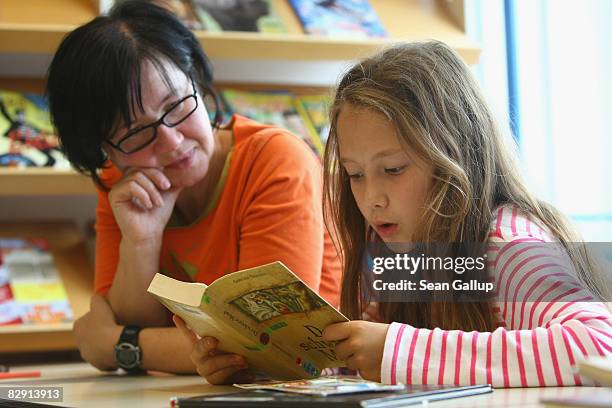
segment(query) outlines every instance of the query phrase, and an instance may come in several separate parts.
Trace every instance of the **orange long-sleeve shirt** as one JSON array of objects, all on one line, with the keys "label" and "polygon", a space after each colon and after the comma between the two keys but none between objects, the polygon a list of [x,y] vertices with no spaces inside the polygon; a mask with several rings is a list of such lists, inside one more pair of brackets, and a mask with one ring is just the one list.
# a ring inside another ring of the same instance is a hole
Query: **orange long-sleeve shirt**
[{"label": "orange long-sleeve shirt", "polygon": [[[233,144],[215,192],[217,200],[212,207],[191,225],[179,225],[174,215],[164,232],[160,260],[160,271],[170,276],[184,278],[187,274],[194,281],[209,284],[224,274],[280,260],[294,272],[307,284],[334,305],[338,306],[341,277],[341,268],[337,254],[323,222],[322,207],[322,179],[320,162],[303,142],[286,131],[275,127],[260,124],[236,114],[233,119]],[[121,232],[114,218],[106,192],[99,191],[96,225],[97,236],[96,247],[95,292],[106,294],[112,285],[118,263]],[[114,167],[104,171],[103,178],[110,186],[122,176]]]}]

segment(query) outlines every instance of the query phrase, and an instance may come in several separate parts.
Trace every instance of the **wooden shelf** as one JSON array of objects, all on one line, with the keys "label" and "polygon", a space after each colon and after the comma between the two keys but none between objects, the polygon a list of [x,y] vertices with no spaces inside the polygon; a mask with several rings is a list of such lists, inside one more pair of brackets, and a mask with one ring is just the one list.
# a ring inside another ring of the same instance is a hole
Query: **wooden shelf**
[{"label": "wooden shelf", "polygon": [[[390,39],[343,39],[305,35],[297,17],[286,0],[273,0],[277,10],[287,27],[288,34],[267,34],[234,32],[212,33],[197,30],[196,34],[210,58],[265,60],[351,60],[371,54],[382,47],[400,41],[410,41],[430,39],[437,39],[447,43],[460,53],[468,64],[477,63],[480,49],[466,37],[461,19],[457,17],[464,1],[456,0],[450,2],[439,0],[370,0],[373,6],[390,35]],[[77,26],[90,20],[96,16],[96,8],[91,0],[27,0],[3,0],[0,16],[0,52],[23,53],[53,53],[63,37]]]},{"label": "wooden shelf", "polygon": [[70,170],[62,171],[45,168],[26,168],[22,169],[10,168],[0,168],[0,196],[17,195],[91,195],[96,193],[92,180],[87,177]]},{"label": "wooden shelf", "polygon": [[[49,222],[32,224],[28,223],[0,223],[0,237],[41,237],[47,239],[50,244],[54,260],[60,274],[72,309],[76,319],[89,310],[89,301],[93,291],[93,267],[87,255],[84,242],[75,225],[69,222]],[[72,335],[72,324],[68,323],[30,326],[24,325],[0,326],[0,335],[2,339],[0,343],[0,353],[28,352],[75,349],[76,345]]]}]

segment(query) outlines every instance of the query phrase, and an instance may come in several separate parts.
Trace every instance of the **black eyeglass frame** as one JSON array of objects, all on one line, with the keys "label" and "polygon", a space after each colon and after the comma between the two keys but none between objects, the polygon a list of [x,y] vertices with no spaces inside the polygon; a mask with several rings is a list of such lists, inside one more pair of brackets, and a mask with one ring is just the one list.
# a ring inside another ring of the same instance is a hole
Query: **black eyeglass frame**
[{"label": "black eyeglass frame", "polygon": [[[197,97],[198,93],[193,79],[190,75],[193,90],[193,94],[185,96],[174,104],[156,121],[128,132],[116,144],[108,140],[104,141],[115,149],[125,154],[131,154],[143,149],[152,143],[157,137],[157,128],[162,124],[169,128],[175,127],[183,122],[197,110],[199,106]],[[194,98],[195,102],[195,107],[179,121],[171,125],[164,122],[164,119],[178,106],[190,98]],[[149,128],[153,128],[153,135],[148,141],[133,149],[126,150],[121,147],[121,144],[134,135]]]}]

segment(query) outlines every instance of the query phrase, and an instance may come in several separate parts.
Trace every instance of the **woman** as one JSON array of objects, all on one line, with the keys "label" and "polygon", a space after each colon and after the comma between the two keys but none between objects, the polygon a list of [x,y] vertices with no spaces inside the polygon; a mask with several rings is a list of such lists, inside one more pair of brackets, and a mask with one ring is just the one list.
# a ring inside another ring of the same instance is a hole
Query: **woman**
[{"label": "woman", "polygon": [[[49,69],[48,90],[52,118],[60,136],[62,148],[75,168],[91,175],[98,186],[95,292],[91,311],[75,323],[75,332],[83,358],[103,370],[120,366],[129,370],[148,369],[192,373],[195,369],[188,356],[191,349],[172,324],[165,308],[145,292],[154,274],[160,271],[176,278],[208,283],[227,273],[279,260],[335,305],[338,301],[340,270],[336,253],[324,225],[321,207],[321,171],[319,161],[298,138],[281,129],[259,124],[235,114],[228,125],[220,128],[218,109],[212,126],[203,99],[208,96],[217,101],[210,64],[194,35],[170,12],[145,1],[128,1],[70,33],[60,46]],[[120,345],[112,351],[121,336]]]}]

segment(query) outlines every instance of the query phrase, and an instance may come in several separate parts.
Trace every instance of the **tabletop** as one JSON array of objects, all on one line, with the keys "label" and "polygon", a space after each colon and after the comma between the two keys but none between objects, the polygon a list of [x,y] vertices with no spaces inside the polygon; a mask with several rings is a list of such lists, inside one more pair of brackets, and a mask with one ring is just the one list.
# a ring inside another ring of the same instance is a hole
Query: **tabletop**
[{"label": "tabletop", "polygon": [[[46,404],[69,407],[79,407],[86,406],[91,408],[104,407],[169,407],[170,398],[175,396],[186,397],[207,394],[222,393],[235,390],[232,386],[213,386],[205,383],[203,379],[197,376],[156,373],[140,376],[128,376],[123,374],[101,372],[85,363],[69,363],[38,366],[16,367],[14,371],[41,370],[41,376],[37,378],[0,380],[0,387],[22,386],[63,387],[63,402],[46,402]],[[602,399],[610,397],[610,389],[599,387],[548,387],[546,388],[529,388],[495,389],[493,393],[430,403],[431,408],[456,407],[543,407],[539,402],[541,398],[584,396],[589,395],[601,395]]]}]

